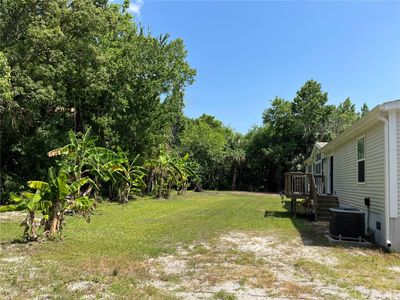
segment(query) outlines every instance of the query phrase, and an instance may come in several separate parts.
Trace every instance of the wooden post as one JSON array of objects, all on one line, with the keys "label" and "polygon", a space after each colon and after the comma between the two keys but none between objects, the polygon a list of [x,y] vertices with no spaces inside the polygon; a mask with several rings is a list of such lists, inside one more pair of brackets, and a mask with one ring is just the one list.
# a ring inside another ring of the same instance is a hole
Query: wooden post
[{"label": "wooden post", "polygon": [[294,217],[296,217],[296,212],[297,200],[295,197],[294,200],[293,207]]},{"label": "wooden post", "polygon": [[293,215],[293,200],[295,199],[291,198],[290,205],[290,214],[291,218]]}]

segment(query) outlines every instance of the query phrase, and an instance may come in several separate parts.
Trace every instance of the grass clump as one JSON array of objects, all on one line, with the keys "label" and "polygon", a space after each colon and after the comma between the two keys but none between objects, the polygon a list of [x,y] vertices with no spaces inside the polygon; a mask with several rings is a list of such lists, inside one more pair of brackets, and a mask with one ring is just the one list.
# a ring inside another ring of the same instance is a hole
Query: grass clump
[{"label": "grass clump", "polygon": [[221,290],[214,294],[214,299],[225,300],[235,300],[238,298],[234,295],[226,292],[227,291]]}]

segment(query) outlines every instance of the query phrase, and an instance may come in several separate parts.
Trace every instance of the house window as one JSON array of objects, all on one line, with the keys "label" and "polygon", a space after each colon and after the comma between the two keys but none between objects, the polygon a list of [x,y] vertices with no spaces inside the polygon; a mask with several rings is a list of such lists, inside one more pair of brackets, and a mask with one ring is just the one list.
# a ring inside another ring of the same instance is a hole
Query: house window
[{"label": "house window", "polygon": [[357,168],[358,172],[357,173],[358,183],[365,183],[365,135],[357,140]]}]

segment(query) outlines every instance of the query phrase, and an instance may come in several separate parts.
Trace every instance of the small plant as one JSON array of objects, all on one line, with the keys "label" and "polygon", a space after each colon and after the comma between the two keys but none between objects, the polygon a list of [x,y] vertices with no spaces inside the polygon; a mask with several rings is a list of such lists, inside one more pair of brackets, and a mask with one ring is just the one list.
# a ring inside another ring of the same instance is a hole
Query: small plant
[{"label": "small plant", "polygon": [[235,300],[237,299],[235,295],[233,294],[227,293],[226,291],[222,290],[214,294],[214,299],[229,300]]}]

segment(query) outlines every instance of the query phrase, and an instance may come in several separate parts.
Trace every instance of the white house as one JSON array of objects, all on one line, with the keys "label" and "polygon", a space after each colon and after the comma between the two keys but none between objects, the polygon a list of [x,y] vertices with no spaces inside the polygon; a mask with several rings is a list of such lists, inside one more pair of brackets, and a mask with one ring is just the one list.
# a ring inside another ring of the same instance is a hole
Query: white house
[{"label": "white house", "polygon": [[306,161],[306,172],[318,175],[323,178],[322,187],[318,192],[336,196],[340,207],[352,207],[367,212],[366,200],[370,202],[369,221],[366,216],[366,227],[371,229],[375,238],[375,242],[394,251],[400,251],[400,149],[400,99],[378,105],[350,127],[328,143],[316,143],[310,157]]}]

